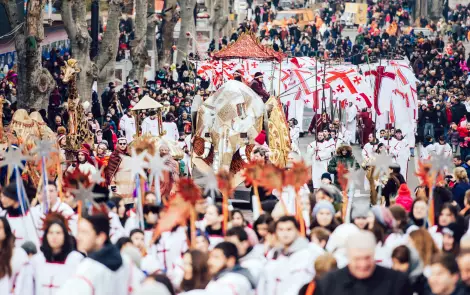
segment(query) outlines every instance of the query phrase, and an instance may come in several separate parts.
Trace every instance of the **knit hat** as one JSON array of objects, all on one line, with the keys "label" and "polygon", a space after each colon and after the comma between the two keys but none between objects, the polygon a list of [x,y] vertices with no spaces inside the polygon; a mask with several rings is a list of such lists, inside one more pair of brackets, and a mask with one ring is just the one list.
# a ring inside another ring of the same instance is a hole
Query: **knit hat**
[{"label": "knit hat", "polygon": [[366,206],[358,205],[354,207],[354,204],[351,214],[351,220],[353,220],[357,218],[367,218],[370,210],[368,202],[367,204],[366,202]]},{"label": "knit hat", "polygon": [[325,179],[329,179],[327,180],[332,181],[331,176],[331,174],[327,172],[325,174],[324,172],[321,176],[321,180]]},{"label": "knit hat", "polygon": [[387,228],[391,229],[395,227],[396,223],[395,219],[394,219],[392,214],[388,208],[379,206],[380,205],[376,205],[372,207],[371,211],[372,211],[374,215],[376,220],[382,225]]},{"label": "knit hat", "polygon": [[17,193],[17,189],[16,184],[14,181],[7,186],[3,187],[2,192],[2,193],[4,196],[17,202],[19,201]]},{"label": "knit hat", "polygon": [[346,241],[350,235],[351,235],[360,231],[358,227],[351,223],[346,223],[338,226],[329,237],[326,247],[326,250],[331,253],[335,252],[336,250],[341,249],[346,247]]},{"label": "knit hat", "polygon": [[266,132],[263,130],[262,130],[255,139],[255,142],[259,144],[260,145],[261,145],[265,144],[266,140]]},{"label": "knit hat", "polygon": [[323,200],[320,201],[316,203],[314,208],[313,209],[313,216],[315,217],[320,210],[323,209],[328,209],[331,213],[333,215],[335,214],[335,210],[334,206],[330,202]]},{"label": "knit hat", "polygon": [[340,190],[335,186],[334,185],[324,184],[326,185],[321,185],[319,189],[323,191],[326,195],[333,199],[333,202],[336,203],[341,203],[342,201],[342,194]]}]

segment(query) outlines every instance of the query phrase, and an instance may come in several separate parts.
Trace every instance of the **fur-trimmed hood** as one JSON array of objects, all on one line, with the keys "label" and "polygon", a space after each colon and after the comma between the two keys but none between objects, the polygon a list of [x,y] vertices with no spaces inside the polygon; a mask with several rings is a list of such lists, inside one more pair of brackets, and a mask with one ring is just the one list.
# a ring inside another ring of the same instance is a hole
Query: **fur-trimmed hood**
[{"label": "fur-trimmed hood", "polygon": [[348,152],[346,157],[348,157],[352,155],[352,148],[353,147],[349,146],[343,145],[345,146],[341,146],[337,148],[336,152],[337,156],[343,157],[342,153],[344,149],[345,150]]}]

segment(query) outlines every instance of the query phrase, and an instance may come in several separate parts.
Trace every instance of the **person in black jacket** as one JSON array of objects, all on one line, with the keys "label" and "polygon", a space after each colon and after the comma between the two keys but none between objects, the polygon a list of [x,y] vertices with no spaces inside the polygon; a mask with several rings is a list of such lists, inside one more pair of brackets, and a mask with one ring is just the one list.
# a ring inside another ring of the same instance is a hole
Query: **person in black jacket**
[{"label": "person in black jacket", "polygon": [[368,231],[361,231],[352,234],[348,237],[346,242],[348,259],[349,263],[347,267],[328,273],[319,281],[315,290],[315,295],[374,295],[378,294],[383,295],[411,295],[413,292],[406,274],[376,265],[375,258],[375,253],[376,243],[374,235]]},{"label": "person in black jacket", "polygon": [[457,123],[458,124],[462,118],[466,115],[467,111],[465,105],[461,103],[459,99],[457,98],[456,97],[455,102],[451,108],[453,122]]},{"label": "person in black jacket", "polygon": [[389,207],[390,205],[390,198],[391,198],[395,197],[399,188],[401,184],[406,183],[406,182],[404,178],[400,173],[400,167],[398,164],[394,163],[389,168],[389,178],[382,191],[382,195],[384,196],[386,202],[386,206]]}]

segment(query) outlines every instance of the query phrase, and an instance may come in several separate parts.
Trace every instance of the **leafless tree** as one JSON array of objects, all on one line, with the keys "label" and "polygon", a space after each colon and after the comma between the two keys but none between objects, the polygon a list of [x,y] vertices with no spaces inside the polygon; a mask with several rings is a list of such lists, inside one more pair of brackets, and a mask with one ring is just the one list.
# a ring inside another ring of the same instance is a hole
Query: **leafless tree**
[{"label": "leafless tree", "polygon": [[18,13],[22,9],[17,5],[23,6],[23,2],[19,2],[16,0],[0,0],[0,4],[4,6],[11,28],[15,31],[14,36],[15,48],[17,55],[17,65],[18,83],[17,87],[18,107],[27,109],[34,108],[38,109],[47,108],[49,100],[49,95],[56,85],[55,81],[47,69],[42,67],[42,60],[41,43],[44,39],[43,14],[44,5],[48,1],[42,0],[32,0],[28,1],[26,15],[23,23]]},{"label": "leafless tree", "polygon": [[70,40],[73,57],[78,60],[81,71],[78,77],[77,83],[77,87],[82,100],[91,102],[92,84],[100,76],[114,76],[114,66],[118,48],[119,30],[119,24],[121,16],[121,5],[124,0],[109,0],[108,18],[106,28],[99,46],[99,53],[95,59],[91,61],[90,54],[91,37],[88,32],[86,2],[82,0],[62,0],[61,16],[67,33]]}]

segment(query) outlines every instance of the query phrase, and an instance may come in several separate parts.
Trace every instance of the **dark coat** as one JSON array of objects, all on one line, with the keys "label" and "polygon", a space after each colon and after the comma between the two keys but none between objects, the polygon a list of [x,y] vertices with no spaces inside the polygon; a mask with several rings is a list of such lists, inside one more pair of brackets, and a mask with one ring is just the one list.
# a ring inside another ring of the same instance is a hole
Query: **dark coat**
[{"label": "dark coat", "polygon": [[265,102],[269,99],[270,95],[264,88],[263,84],[258,81],[259,80],[254,79],[251,84],[251,89],[260,96],[263,100],[263,102]]},{"label": "dark coat", "polygon": [[346,294],[351,295],[412,295],[412,290],[406,274],[379,266],[377,266],[371,278],[364,280],[359,280],[352,276],[347,267],[326,274],[318,283],[314,295],[342,295]]}]

